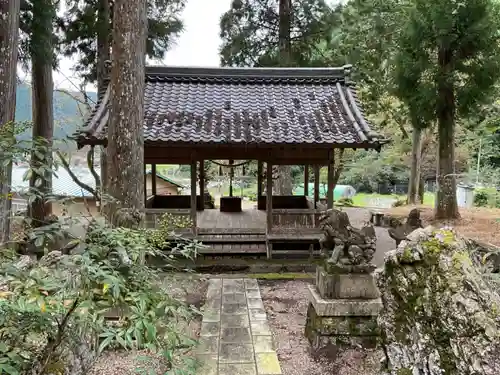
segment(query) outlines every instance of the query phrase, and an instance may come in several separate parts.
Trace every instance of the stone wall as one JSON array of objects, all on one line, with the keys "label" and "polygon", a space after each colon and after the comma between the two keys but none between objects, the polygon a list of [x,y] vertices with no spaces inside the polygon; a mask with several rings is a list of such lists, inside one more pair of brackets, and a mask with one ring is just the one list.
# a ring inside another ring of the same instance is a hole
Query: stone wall
[{"label": "stone wall", "polygon": [[450,229],[435,230],[430,227],[413,231],[394,251],[387,253],[384,269],[378,276],[377,281],[381,293],[383,308],[377,320],[386,356],[386,371],[392,375],[489,375],[500,374],[500,297],[498,293],[500,286],[495,289],[487,276],[477,266],[473,260],[471,242],[460,238]]}]

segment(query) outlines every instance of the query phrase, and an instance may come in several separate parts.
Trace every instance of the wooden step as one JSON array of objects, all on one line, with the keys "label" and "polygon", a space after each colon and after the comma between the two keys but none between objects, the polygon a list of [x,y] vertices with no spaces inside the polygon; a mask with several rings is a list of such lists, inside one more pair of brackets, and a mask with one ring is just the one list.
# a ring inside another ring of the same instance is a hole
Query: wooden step
[{"label": "wooden step", "polygon": [[208,244],[203,248],[198,250],[198,254],[232,254],[236,253],[257,254],[266,254],[266,247],[265,243],[261,244],[238,244],[232,243],[230,244]]}]

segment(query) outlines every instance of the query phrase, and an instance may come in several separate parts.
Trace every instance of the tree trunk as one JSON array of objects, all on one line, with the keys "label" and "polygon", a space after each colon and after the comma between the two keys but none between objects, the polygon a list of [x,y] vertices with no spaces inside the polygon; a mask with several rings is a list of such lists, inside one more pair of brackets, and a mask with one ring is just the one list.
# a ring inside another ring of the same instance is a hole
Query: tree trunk
[{"label": "tree trunk", "polygon": [[411,171],[409,183],[408,196],[408,204],[415,204],[422,203],[419,200],[419,190],[421,169],[422,129],[413,126],[412,139],[412,156]]},{"label": "tree trunk", "polygon": [[[20,0],[0,0],[0,14],[3,18],[0,21],[0,63],[0,128],[13,125],[15,114],[16,92],[16,78],[17,56]],[[0,244],[4,243],[9,241],[10,227],[11,201],[9,194],[12,181],[12,164],[10,163],[6,166],[3,165],[4,159],[0,150]],[[1,129],[6,131],[4,135],[10,134],[9,129]]]},{"label": "tree trunk", "polygon": [[[287,67],[291,65],[291,10],[291,0],[279,0],[279,46],[280,66],[284,66]],[[277,195],[292,195],[293,186],[291,166],[278,166],[278,177],[275,181],[275,191]]]},{"label": "tree trunk", "polygon": [[449,81],[451,73],[452,51],[444,47],[440,47],[438,54],[438,61],[441,71],[438,80],[438,104],[437,108],[438,126],[438,163],[437,192],[435,216],[436,219],[455,219],[460,217],[458,209],[456,193],[456,183],[454,163],[455,159],[454,133],[455,129],[455,100],[453,86]]},{"label": "tree trunk", "polygon": [[[111,16],[109,0],[99,0],[98,15],[98,23],[97,42],[98,46],[97,53],[97,85],[98,93],[102,94],[106,89],[109,78],[109,68],[111,45]],[[105,147],[100,147],[100,154],[101,186],[99,187],[101,191],[101,197],[105,190],[107,179],[107,156]]]},{"label": "tree trunk", "polygon": [[[115,213],[117,208],[131,210],[134,214],[134,219],[141,219],[139,211],[144,208],[144,143],[143,138],[145,67],[146,37],[147,26],[146,15],[146,2],[139,0],[118,0],[114,2],[112,44],[111,99],[110,117],[108,131],[108,174],[107,193],[116,200]],[[112,222],[117,226],[121,220],[121,225],[133,226],[137,224],[113,214]]]},{"label": "tree trunk", "polygon": [[[43,166],[52,166],[53,118],[53,79],[52,72],[54,55],[52,22],[55,12],[53,0],[38,0],[33,3],[33,19],[31,43],[32,79],[32,94],[33,140],[39,145],[43,145],[42,149],[32,153],[30,162],[33,169]],[[52,202],[47,202],[44,196],[51,194],[52,184],[52,172],[47,172],[42,175],[33,173],[30,179],[30,190],[36,189],[41,195],[29,205],[29,212],[34,227],[45,225],[48,217],[52,212]],[[36,183],[39,179],[40,184]]]}]

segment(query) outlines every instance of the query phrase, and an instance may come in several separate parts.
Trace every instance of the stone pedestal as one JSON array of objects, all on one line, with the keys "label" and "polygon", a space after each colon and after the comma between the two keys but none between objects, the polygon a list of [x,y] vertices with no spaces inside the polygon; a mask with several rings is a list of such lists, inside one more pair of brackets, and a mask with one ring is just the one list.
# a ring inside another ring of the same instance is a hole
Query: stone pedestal
[{"label": "stone pedestal", "polygon": [[376,347],[379,332],[377,325],[377,316],[382,307],[379,290],[376,286],[373,274],[374,265],[346,266],[326,266],[317,268],[316,279],[316,286],[309,286],[308,298],[309,302],[305,332],[306,336],[315,350],[330,345],[353,345],[365,347]]}]

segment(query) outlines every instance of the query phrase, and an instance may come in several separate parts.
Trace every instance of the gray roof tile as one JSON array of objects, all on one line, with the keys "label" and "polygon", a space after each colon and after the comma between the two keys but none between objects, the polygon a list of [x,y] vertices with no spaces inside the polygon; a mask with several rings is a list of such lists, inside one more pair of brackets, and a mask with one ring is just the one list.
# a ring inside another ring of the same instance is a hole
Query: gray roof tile
[{"label": "gray roof tile", "polygon": [[[379,147],[383,142],[372,130],[362,114],[353,85],[348,80],[350,67],[334,68],[196,68],[146,67],[144,141],[191,144],[211,143],[236,144],[306,144],[341,145],[357,147]],[[102,143],[106,142],[110,87],[107,88],[77,139],[80,145]]]}]

